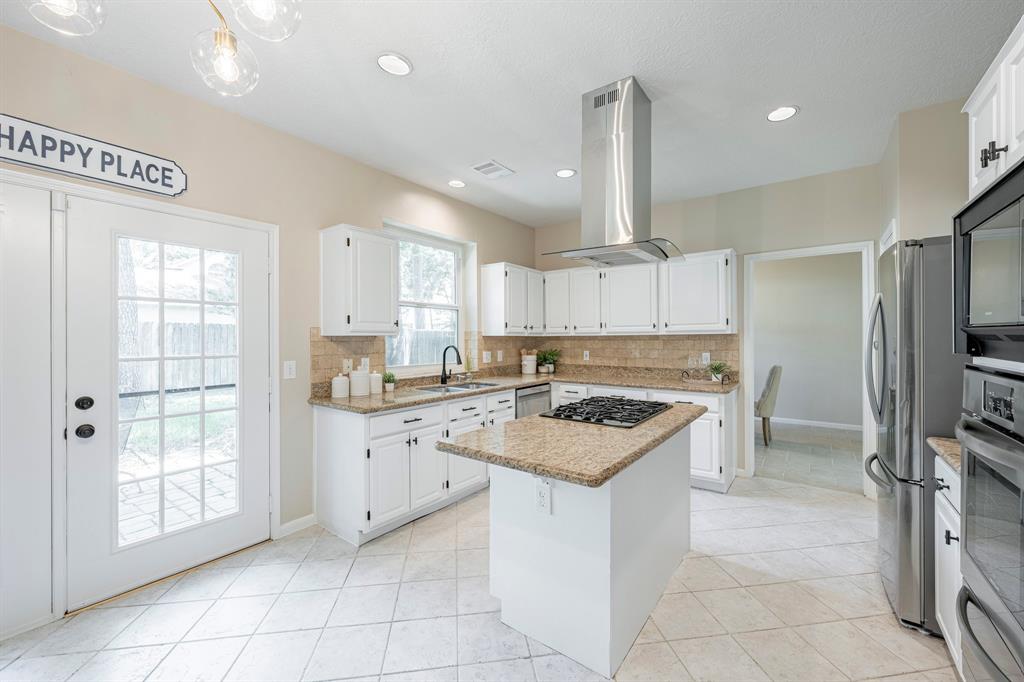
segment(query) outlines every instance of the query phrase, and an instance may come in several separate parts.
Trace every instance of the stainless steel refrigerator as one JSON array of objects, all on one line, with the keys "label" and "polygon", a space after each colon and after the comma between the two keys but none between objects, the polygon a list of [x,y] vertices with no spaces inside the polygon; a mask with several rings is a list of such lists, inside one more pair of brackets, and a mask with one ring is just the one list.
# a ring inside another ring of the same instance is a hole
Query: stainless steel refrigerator
[{"label": "stainless steel refrigerator", "polygon": [[925,441],[928,436],[952,436],[961,411],[963,368],[967,357],[953,353],[952,270],[952,246],[950,236],[898,242],[883,252],[878,262],[878,289],[870,312],[868,337],[865,341],[865,376],[868,398],[877,427],[877,451],[864,464],[878,491],[878,550],[883,587],[897,616],[906,624],[938,633],[934,612],[933,510],[935,486],[934,458]]}]

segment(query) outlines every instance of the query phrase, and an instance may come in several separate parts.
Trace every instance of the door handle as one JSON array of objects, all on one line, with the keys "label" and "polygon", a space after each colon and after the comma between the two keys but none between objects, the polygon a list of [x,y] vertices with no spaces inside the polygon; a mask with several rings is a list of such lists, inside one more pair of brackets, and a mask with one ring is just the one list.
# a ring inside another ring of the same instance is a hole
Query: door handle
[{"label": "door handle", "polygon": [[[967,639],[969,645],[975,654],[982,666],[990,676],[992,680],[1007,681],[1008,679],[1002,672],[982,646],[978,639],[968,618],[967,611],[967,603],[973,603],[987,617],[983,608],[973,598],[966,585],[962,585],[958,594],[956,606],[957,618],[959,622],[962,635]],[[995,627],[995,623],[991,624]]]},{"label": "door handle", "polygon": [[884,489],[889,493],[893,493],[894,485],[881,477],[875,472],[872,465],[874,461],[878,459],[878,453],[873,453],[865,462],[865,471],[869,478],[880,488]]},{"label": "door handle", "polygon": [[953,541],[959,542],[960,538],[952,535],[950,530],[946,529],[944,534],[945,544],[950,545],[952,540]]},{"label": "door handle", "polygon": [[[883,420],[888,381],[887,372],[886,327],[882,303],[882,294],[878,293],[873,301],[869,315],[869,325],[865,341],[864,358],[864,367],[867,397],[876,423],[881,424]],[[877,322],[881,318],[882,358],[882,380],[883,392],[880,399],[878,396],[874,375],[874,336]]]},{"label": "door handle", "polygon": [[95,433],[95,427],[90,424],[83,424],[78,426],[75,430],[75,435],[80,438],[85,439],[91,438]]},{"label": "door handle", "polygon": [[76,399],[74,403],[75,407],[80,410],[87,410],[94,406],[94,399],[89,396],[83,396]]}]

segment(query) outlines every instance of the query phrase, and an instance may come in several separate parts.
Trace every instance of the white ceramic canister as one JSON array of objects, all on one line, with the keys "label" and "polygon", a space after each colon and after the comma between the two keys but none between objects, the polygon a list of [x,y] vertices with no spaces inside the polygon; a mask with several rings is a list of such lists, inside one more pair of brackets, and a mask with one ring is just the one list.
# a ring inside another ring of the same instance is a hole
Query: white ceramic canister
[{"label": "white ceramic canister", "polygon": [[528,375],[536,374],[537,370],[537,355],[526,355],[521,357],[522,374],[530,374]]},{"label": "white ceramic canister", "polygon": [[369,385],[371,394],[381,394],[383,391],[382,373],[374,372],[369,375]]},{"label": "white ceramic canister", "polygon": [[370,395],[370,387],[369,372],[361,370],[359,371],[353,371],[350,375],[350,395],[353,397],[361,397]]},{"label": "white ceramic canister", "polygon": [[332,398],[345,398],[349,397],[349,378],[343,374],[340,374],[333,378],[331,383],[332,393]]}]

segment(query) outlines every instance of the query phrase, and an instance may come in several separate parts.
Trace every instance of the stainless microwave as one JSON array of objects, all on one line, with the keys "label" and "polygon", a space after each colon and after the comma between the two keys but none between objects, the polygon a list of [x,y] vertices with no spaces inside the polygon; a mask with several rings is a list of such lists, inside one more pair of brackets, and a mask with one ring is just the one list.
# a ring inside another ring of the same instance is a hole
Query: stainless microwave
[{"label": "stainless microwave", "polygon": [[956,352],[1020,362],[1024,362],[1024,282],[1021,277],[1024,253],[1024,162],[1019,162],[984,192],[967,204],[954,219],[954,335]]}]

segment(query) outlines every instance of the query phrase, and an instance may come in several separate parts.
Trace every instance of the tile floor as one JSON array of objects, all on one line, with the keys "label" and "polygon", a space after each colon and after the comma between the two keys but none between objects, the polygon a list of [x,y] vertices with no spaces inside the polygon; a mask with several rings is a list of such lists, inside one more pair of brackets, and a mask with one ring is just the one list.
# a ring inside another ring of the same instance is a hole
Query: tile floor
[{"label": "tile floor", "polygon": [[[0,644],[0,680],[509,680],[552,681],[601,679],[572,661],[500,623],[498,602],[488,594],[488,496],[485,492],[393,532],[358,550],[317,527],[242,552]],[[693,550],[676,573],[617,675],[617,680],[840,680],[882,677],[903,681],[956,680],[942,641],[898,627],[884,597],[876,570],[874,506],[861,496],[765,478],[738,479],[727,496],[693,490]]]},{"label": "tile floor", "polygon": [[859,431],[776,423],[772,424],[773,437],[771,447],[765,447],[762,439],[760,420],[756,420],[755,451],[757,476],[761,476],[856,493],[862,493],[862,437]]}]

